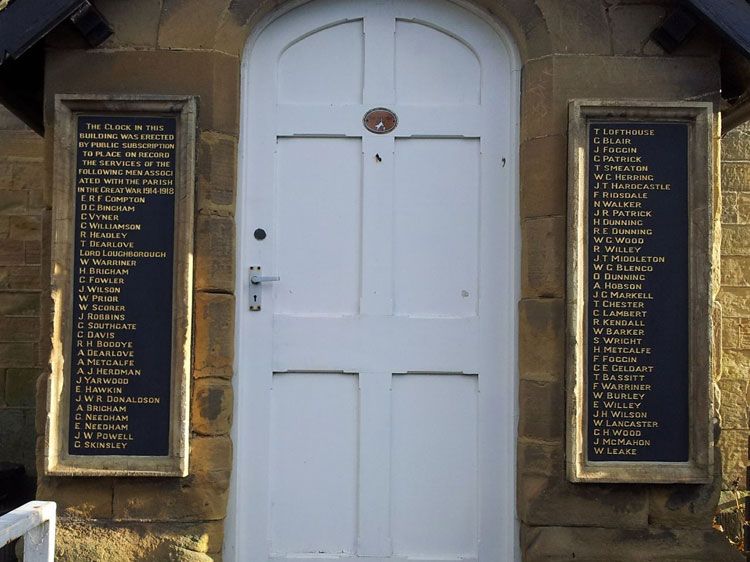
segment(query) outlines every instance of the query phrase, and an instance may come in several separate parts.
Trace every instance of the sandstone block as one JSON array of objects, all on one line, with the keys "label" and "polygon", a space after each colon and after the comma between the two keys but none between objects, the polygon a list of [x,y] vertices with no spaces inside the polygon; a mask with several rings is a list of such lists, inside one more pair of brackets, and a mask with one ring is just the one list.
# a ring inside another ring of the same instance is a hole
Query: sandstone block
[{"label": "sandstone block", "polygon": [[649,524],[669,528],[710,528],[720,493],[720,478],[709,484],[703,485],[649,486]]},{"label": "sandstone block", "polygon": [[742,287],[743,288],[725,287],[719,292],[718,299],[721,305],[723,316],[745,317],[750,309],[750,289]]},{"label": "sandstone block", "polygon": [[718,444],[722,454],[723,465],[722,468],[722,480],[721,489],[732,489],[732,482],[739,478],[740,483],[744,482],[746,473],[748,445],[748,438],[750,435],[750,431],[746,429],[740,430],[729,429],[722,431]]},{"label": "sandstone block", "polygon": [[[527,60],[532,60],[544,57],[550,55],[552,52],[551,40],[547,24],[541,15],[537,15],[534,19],[529,19],[525,26],[525,45],[526,57],[521,56]],[[531,6],[522,0],[520,3]]]},{"label": "sandstone block", "polygon": [[1,267],[0,277],[4,277],[5,281],[0,280],[0,288],[14,289],[37,290],[41,290],[41,267],[37,265],[33,266],[15,266]]},{"label": "sandstone block", "polygon": [[554,0],[537,0],[537,4],[541,10],[548,24],[553,51],[557,53],[570,54],[575,53],[598,54],[611,54],[609,27],[603,5],[597,0],[581,0],[574,2],[558,2]]},{"label": "sandstone block", "polygon": [[22,455],[21,450],[23,446],[22,438],[24,425],[24,413],[21,409],[15,408],[2,408],[0,411],[0,425],[3,437],[0,441],[0,458],[6,461],[13,462],[20,462]]},{"label": "sandstone block", "polygon": [[40,241],[25,241],[25,265],[41,265],[41,259],[42,249]]},{"label": "sandstone block", "polygon": [[13,191],[3,190],[0,199],[0,215],[22,215],[27,213],[28,195],[26,191]]},{"label": "sandstone block", "polygon": [[193,537],[199,540],[201,545],[205,544],[205,548],[207,552],[212,554],[221,551],[223,543],[224,533],[224,521],[206,521],[193,524],[194,523],[183,524],[180,528],[180,536],[184,536]]},{"label": "sandstone block", "polygon": [[563,216],[566,212],[567,184],[567,138],[561,135],[542,137],[528,140],[522,143],[520,150],[520,175],[522,179],[520,202],[522,218],[538,217],[554,215]]},{"label": "sandstone block", "polygon": [[92,518],[112,518],[112,494],[113,480],[109,478],[94,478],[44,477],[38,480],[37,498],[57,502],[59,515],[68,515]]},{"label": "sandstone block", "polygon": [[25,243],[20,240],[3,240],[2,244],[0,244],[0,265],[5,265],[20,266],[26,264],[26,252]]},{"label": "sandstone block", "polygon": [[159,18],[161,7],[161,0],[131,0],[126,3],[116,0],[99,0],[96,5],[101,12],[114,28],[114,33],[107,41],[107,46],[156,46],[159,28]]},{"label": "sandstone block", "polygon": [[748,402],[748,393],[750,380],[746,379],[734,379],[722,378],[718,383],[721,395],[721,406],[719,410],[720,423],[723,430],[736,429],[743,429],[747,428],[750,421],[748,418],[748,410],[750,406]]},{"label": "sandstone block", "polygon": [[39,190],[44,189],[44,177],[45,165],[43,161],[39,160],[36,161],[33,160],[29,161],[18,161],[13,163],[13,189],[22,190]]},{"label": "sandstone block", "polygon": [[0,315],[9,316],[38,316],[40,311],[40,303],[39,295],[35,293],[0,292]]},{"label": "sandstone block", "polygon": [[524,299],[519,302],[519,365],[520,377],[525,380],[531,380],[541,382],[562,382],[565,372],[565,316],[564,303],[562,299]]},{"label": "sandstone block", "polygon": [[554,98],[554,58],[550,56],[530,61],[524,67],[524,85],[522,91],[521,116],[521,141],[552,135],[562,135],[566,133],[566,126],[552,127],[552,115],[560,111]]},{"label": "sandstone block", "polygon": [[[5,131],[0,136],[0,158],[40,158],[44,156],[44,139],[26,127],[26,130],[10,131]],[[11,176],[7,176],[9,180]]]},{"label": "sandstone block", "polygon": [[219,520],[225,518],[231,465],[231,440],[227,437],[195,437],[191,441],[190,476],[180,479],[119,479],[114,482],[113,511],[115,520],[193,521]]},{"label": "sandstone block", "polygon": [[5,381],[5,396],[6,404],[10,406],[34,408],[36,396],[36,380],[39,374],[39,369],[31,368],[10,368],[6,370]]},{"label": "sandstone block", "polygon": [[233,390],[231,382],[224,379],[208,378],[200,378],[195,381],[193,392],[192,415],[192,427],[194,432],[204,435],[216,435],[227,434],[231,428],[233,405]]},{"label": "sandstone block", "polygon": [[526,438],[519,438],[518,443],[518,472],[526,476],[531,475],[559,478],[564,470],[564,445],[562,441],[550,441],[534,440]]},{"label": "sandstone block", "polygon": [[745,124],[731,131],[722,137],[721,145],[722,155],[722,160],[726,162],[734,160],[750,160],[750,126]]},{"label": "sandstone block", "polygon": [[228,490],[232,463],[232,440],[227,436],[196,436],[191,439],[191,455],[190,470],[192,474],[209,477],[212,483],[216,485],[219,490]]},{"label": "sandstone block", "polygon": [[738,192],[722,191],[722,199],[721,220],[722,224],[735,224],[739,223],[738,204]]},{"label": "sandstone block", "polygon": [[[7,161],[0,161],[0,190],[4,191],[12,189],[12,163]],[[4,140],[8,133],[0,130],[0,139]]]},{"label": "sandstone block", "polygon": [[164,48],[203,49],[209,49],[214,46],[217,29],[219,23],[230,2],[229,0],[165,0],[162,11],[159,34],[159,45]]},{"label": "sandstone block", "polygon": [[20,464],[24,466],[29,484],[29,491],[34,491],[33,481],[36,475],[35,458],[36,433],[34,427],[34,412],[28,407],[6,407],[0,409],[0,459],[7,462]]},{"label": "sandstone block", "polygon": [[189,521],[220,520],[226,516],[227,491],[220,489],[207,473],[200,476],[193,475],[180,479],[124,479],[116,481],[114,488],[113,505],[113,515],[116,520]]},{"label": "sandstone block", "polygon": [[[216,50],[241,57],[247,41],[247,33],[249,29],[253,29],[259,20],[260,21],[267,10],[272,9],[270,2],[261,0],[254,0],[246,2],[231,2],[225,17],[219,23],[217,27],[215,47]],[[239,12],[243,13],[247,10],[254,15],[248,22],[249,15],[245,17]],[[257,9],[259,4],[265,5],[266,9],[263,13]]]},{"label": "sandstone block", "polygon": [[520,416],[518,431],[519,437],[526,437],[534,439],[553,440],[561,439],[564,435],[565,425],[565,400],[563,382],[538,382],[521,380],[519,386],[519,412]]},{"label": "sandstone block", "polygon": [[[37,434],[41,436],[45,434],[47,408],[46,410],[47,388],[47,384],[49,375],[49,371],[46,367],[43,371],[40,368],[41,373],[36,381],[36,406],[34,423]],[[42,449],[37,456],[41,460],[44,455],[44,451]]]},{"label": "sandstone block", "polygon": [[[90,93],[109,93],[114,90],[122,94],[137,94],[157,92],[161,94],[181,94],[189,93],[200,97],[199,129],[236,134],[238,129],[240,58],[213,51],[159,50],[136,50],[120,51],[82,50],[51,50],[45,61],[45,86],[48,91],[78,91]],[[53,115],[53,96],[48,96],[45,115]]]},{"label": "sandstone block", "polygon": [[642,53],[643,46],[652,31],[658,26],[667,11],[663,6],[645,5],[621,5],[612,6],[608,11],[612,29],[612,42],[615,55],[636,55]]},{"label": "sandstone block", "polygon": [[0,368],[5,367],[31,367],[37,364],[36,348],[35,344],[29,343],[10,343],[0,342]]},{"label": "sandstone block", "polygon": [[[740,192],[736,194],[737,196],[737,221],[739,224],[746,225],[750,222],[750,192]],[[750,163],[747,165],[750,166]]]},{"label": "sandstone block", "polygon": [[235,207],[235,195],[237,160],[237,143],[234,137],[211,132],[201,133],[199,157],[197,161],[198,169],[198,199],[197,206],[200,211],[207,213],[214,213],[226,216],[233,216]]},{"label": "sandstone block", "polygon": [[0,318],[0,341],[9,342],[35,342],[39,340],[39,317],[10,317]]},{"label": "sandstone block", "polygon": [[723,256],[732,255],[750,255],[750,225],[723,225],[722,231],[721,250]]},{"label": "sandstone block", "polygon": [[238,23],[245,24],[252,16],[259,17],[266,14],[263,13],[269,11],[273,8],[268,6],[268,2],[261,0],[251,0],[246,2],[231,2],[228,8],[229,13]]},{"label": "sandstone block", "polygon": [[746,378],[750,368],[750,351],[742,350],[723,350],[722,355],[722,371],[721,380],[730,379],[739,379]]},{"label": "sandstone block", "polygon": [[522,222],[522,298],[554,297],[561,298],[565,293],[566,236],[564,217],[546,217],[548,218],[528,219]]},{"label": "sandstone block", "polygon": [[65,516],[58,519],[58,531],[55,559],[59,562],[105,561],[110,562],[131,562],[136,560],[140,562],[211,562],[214,558],[205,551],[212,541],[207,533],[215,533],[215,528],[211,523],[193,524],[144,522],[145,523],[115,523],[105,520],[85,519],[78,517]]},{"label": "sandstone block", "polygon": [[26,216],[14,216],[10,217],[10,238],[13,240],[37,240],[41,239],[41,220],[40,216],[28,215]]},{"label": "sandstone block", "polygon": [[709,528],[680,530],[655,527],[640,529],[620,529],[580,528],[557,526],[533,528],[522,524],[521,535],[521,546],[525,562],[647,562],[741,562],[745,559],[720,533]]},{"label": "sandstone block", "polygon": [[527,30],[537,22],[543,19],[543,15],[539,8],[535,3],[522,0],[503,0],[501,3],[496,0],[480,0],[476,3],[489,10],[497,9],[500,7],[505,9],[507,13],[523,30]]},{"label": "sandstone block", "polygon": [[724,256],[721,261],[721,282],[722,286],[728,286],[737,287],[750,286],[750,256]]},{"label": "sandstone block", "polygon": [[[634,99],[667,100],[698,99],[718,101],[716,95],[719,90],[719,74],[718,59],[708,56],[690,57],[648,57],[579,55],[575,56],[552,56],[536,61],[529,62],[525,67],[522,118],[522,140],[549,135],[566,134],[568,120],[568,100],[580,98],[624,99],[623,92],[627,92],[627,97]],[[639,76],[637,83],[632,80],[633,76]]]},{"label": "sandstone block", "polygon": [[38,213],[43,214],[44,212],[48,212],[51,205],[51,198],[52,200],[51,190],[35,190],[28,193],[28,207],[29,213]]},{"label": "sandstone block", "polygon": [[234,324],[235,304],[234,295],[198,292],[195,296],[195,328],[194,351],[194,364],[196,371],[210,375],[231,377],[234,352]]},{"label": "sandstone block", "polygon": [[552,526],[557,525],[574,527],[583,526],[591,526],[613,528],[645,528],[648,522],[648,489],[618,485],[586,484],[574,484],[567,481],[562,467],[559,466],[559,474],[548,475],[519,473],[518,486],[518,511],[522,523],[535,526]]},{"label": "sandstone block", "polygon": [[721,168],[721,181],[723,190],[739,192],[750,191],[750,165],[746,162],[731,162],[723,161]]},{"label": "sandstone block", "polygon": [[199,214],[197,220],[195,247],[195,290],[210,290],[223,291],[231,293],[234,289],[235,226],[233,220],[227,217],[209,216]]},{"label": "sandstone block", "polygon": [[[722,347],[724,350],[731,349],[740,349],[740,330],[742,323],[742,319],[723,316],[722,320],[722,332],[721,336],[722,342]],[[750,322],[747,327],[748,336],[750,334]]]}]

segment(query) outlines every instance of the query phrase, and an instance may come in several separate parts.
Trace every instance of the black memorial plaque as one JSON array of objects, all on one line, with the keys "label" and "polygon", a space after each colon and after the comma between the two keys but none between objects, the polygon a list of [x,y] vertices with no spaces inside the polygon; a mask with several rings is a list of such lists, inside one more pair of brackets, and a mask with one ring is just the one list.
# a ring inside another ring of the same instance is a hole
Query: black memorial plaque
[{"label": "black memorial plaque", "polygon": [[75,234],[73,280],[73,321],[68,450],[70,455],[116,455],[165,456],[169,454],[170,434],[170,395],[172,370],[175,217],[176,117],[79,115],[77,121],[75,191]]},{"label": "black memorial plaque", "polygon": [[589,461],[685,462],[690,458],[689,413],[689,361],[688,318],[689,312],[688,125],[683,123],[591,121],[588,125],[586,250],[587,254],[586,283],[586,394],[587,456]]}]

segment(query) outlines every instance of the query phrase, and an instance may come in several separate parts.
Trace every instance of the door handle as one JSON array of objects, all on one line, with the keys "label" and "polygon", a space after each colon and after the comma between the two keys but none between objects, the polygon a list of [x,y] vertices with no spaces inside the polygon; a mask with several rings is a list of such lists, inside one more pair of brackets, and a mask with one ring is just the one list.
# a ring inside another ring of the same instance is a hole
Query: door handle
[{"label": "door handle", "polygon": [[279,276],[263,276],[253,275],[250,280],[252,284],[259,284],[265,282],[272,282],[281,280]]},{"label": "door handle", "polygon": [[249,309],[252,311],[260,311],[261,309],[262,295],[261,284],[267,282],[272,282],[281,280],[279,276],[261,276],[261,266],[250,266],[250,304]]}]

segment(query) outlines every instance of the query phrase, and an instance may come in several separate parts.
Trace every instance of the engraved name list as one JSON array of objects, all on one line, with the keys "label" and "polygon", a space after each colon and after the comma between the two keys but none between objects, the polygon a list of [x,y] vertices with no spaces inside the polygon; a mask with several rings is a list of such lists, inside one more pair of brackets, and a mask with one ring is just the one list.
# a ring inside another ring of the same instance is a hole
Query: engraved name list
[{"label": "engraved name list", "polygon": [[172,357],[173,260],[174,254],[176,119],[172,117],[93,115],[79,115],[77,119],[72,357],[70,390],[69,453],[73,455],[169,455],[171,361]]},{"label": "engraved name list", "polygon": [[589,122],[588,177],[586,338],[587,350],[587,453],[589,461],[687,461],[689,454],[688,413],[688,258],[688,126],[680,123],[607,122]]}]

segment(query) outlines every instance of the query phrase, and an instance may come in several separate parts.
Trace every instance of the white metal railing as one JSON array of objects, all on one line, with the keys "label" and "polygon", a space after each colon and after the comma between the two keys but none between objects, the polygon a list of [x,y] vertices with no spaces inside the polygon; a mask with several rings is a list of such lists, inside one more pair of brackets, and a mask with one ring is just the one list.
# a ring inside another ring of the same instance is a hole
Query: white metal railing
[{"label": "white metal railing", "polygon": [[49,501],[32,501],[0,517],[0,548],[20,537],[24,537],[24,562],[54,562],[56,515],[56,503]]}]

